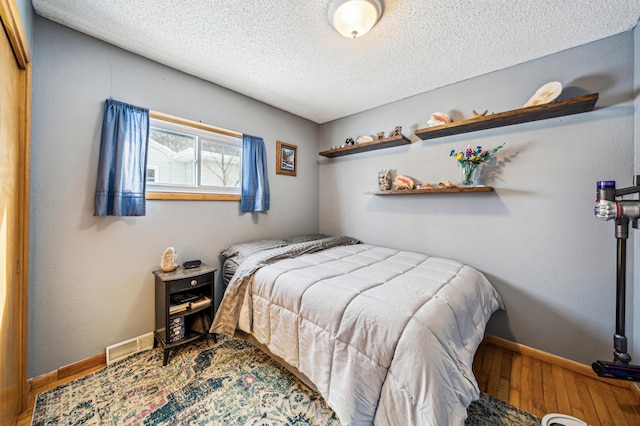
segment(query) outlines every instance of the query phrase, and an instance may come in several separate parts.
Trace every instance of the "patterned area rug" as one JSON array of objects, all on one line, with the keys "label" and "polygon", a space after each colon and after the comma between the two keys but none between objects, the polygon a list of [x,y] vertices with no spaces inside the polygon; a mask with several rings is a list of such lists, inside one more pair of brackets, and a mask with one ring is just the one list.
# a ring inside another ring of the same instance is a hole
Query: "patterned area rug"
[{"label": "patterned area rug", "polygon": [[[206,339],[173,352],[167,366],[162,367],[162,352],[159,348],[137,354],[79,379],[38,395],[31,425],[192,425],[340,425],[337,417],[320,396],[261,351],[246,342],[236,339],[220,339],[217,344],[211,339]],[[539,425],[541,420],[483,393],[478,401],[471,403],[467,425]]]}]

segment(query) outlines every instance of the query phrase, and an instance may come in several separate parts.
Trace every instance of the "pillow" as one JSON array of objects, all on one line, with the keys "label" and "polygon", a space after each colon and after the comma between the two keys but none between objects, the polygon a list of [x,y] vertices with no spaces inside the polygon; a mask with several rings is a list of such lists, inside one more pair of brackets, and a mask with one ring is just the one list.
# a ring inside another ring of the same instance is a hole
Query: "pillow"
[{"label": "pillow", "polygon": [[281,247],[287,244],[282,240],[258,240],[243,243],[235,244],[222,251],[220,254],[228,258],[237,256],[243,259],[252,254],[259,251],[264,250]]},{"label": "pillow", "polygon": [[322,234],[309,234],[307,235],[303,235],[295,236],[287,238],[284,240],[286,244],[287,245],[294,244],[311,241],[322,239],[328,237],[328,235]]},{"label": "pillow", "polygon": [[234,258],[238,264],[242,263],[247,257],[259,251],[272,249],[294,244],[317,240],[329,237],[323,234],[307,234],[305,235],[294,236],[286,239],[259,240],[235,244],[222,251],[221,254],[227,258]]}]

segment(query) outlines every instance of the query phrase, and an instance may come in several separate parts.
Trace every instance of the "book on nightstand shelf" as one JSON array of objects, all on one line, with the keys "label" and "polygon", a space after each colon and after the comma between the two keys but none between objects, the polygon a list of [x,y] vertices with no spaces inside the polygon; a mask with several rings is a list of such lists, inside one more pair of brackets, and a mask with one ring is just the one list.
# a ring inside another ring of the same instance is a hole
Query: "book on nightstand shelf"
[{"label": "book on nightstand shelf", "polygon": [[[189,310],[197,309],[203,307],[211,305],[211,299],[203,295],[199,295],[194,298],[191,298],[186,301],[181,303],[170,303],[169,308],[169,313],[173,314]],[[178,301],[172,300],[172,302],[176,302]]]},{"label": "book on nightstand shelf", "polygon": [[172,314],[180,312],[187,310],[190,306],[190,302],[184,302],[186,303],[175,304],[171,303],[169,306],[169,313]]},{"label": "book on nightstand shelf", "polygon": [[211,299],[205,296],[200,296],[197,300],[190,302],[190,309],[196,309],[202,307],[209,306],[211,303]]},{"label": "book on nightstand shelf", "polygon": [[181,294],[175,294],[171,295],[170,299],[172,303],[177,304],[181,304],[194,301],[200,297],[202,296],[200,295],[188,293],[186,294],[179,293]]}]

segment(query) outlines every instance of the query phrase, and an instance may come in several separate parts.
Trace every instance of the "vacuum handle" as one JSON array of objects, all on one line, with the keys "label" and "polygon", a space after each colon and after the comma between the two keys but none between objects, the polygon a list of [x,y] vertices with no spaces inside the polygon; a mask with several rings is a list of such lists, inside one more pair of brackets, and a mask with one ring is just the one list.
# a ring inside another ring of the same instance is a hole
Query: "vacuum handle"
[{"label": "vacuum handle", "polygon": [[599,200],[615,201],[616,190],[615,185],[615,181],[598,181],[597,184],[597,195],[596,199]]}]

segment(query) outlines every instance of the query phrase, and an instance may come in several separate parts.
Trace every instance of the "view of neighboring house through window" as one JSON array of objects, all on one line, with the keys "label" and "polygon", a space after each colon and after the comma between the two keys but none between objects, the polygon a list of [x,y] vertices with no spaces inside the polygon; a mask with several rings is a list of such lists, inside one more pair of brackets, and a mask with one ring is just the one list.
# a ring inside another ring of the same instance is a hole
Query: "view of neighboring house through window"
[{"label": "view of neighboring house through window", "polygon": [[242,142],[242,138],[183,124],[152,118],[150,123],[149,142],[147,160],[147,191],[187,193],[230,194],[240,194]]}]

